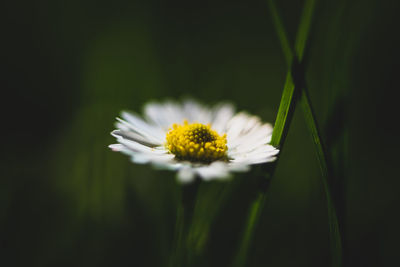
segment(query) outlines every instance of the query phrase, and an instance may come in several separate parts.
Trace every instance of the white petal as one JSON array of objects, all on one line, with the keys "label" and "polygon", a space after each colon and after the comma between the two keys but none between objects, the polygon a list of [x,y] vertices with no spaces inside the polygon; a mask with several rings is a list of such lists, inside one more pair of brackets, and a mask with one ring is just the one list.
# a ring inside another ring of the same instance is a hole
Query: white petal
[{"label": "white petal", "polygon": [[162,139],[164,138],[164,131],[163,131],[158,127],[152,124],[145,121],[141,118],[142,117],[131,112],[123,111],[121,114],[122,118],[128,122],[132,125],[136,127],[149,134],[153,135]]},{"label": "white petal", "polygon": [[125,146],[121,144],[111,144],[113,145],[109,145],[109,148],[113,150],[113,151],[120,152],[129,156],[131,156],[136,153],[138,153],[131,150]]},{"label": "white petal", "polygon": [[125,147],[121,144],[112,144],[108,146],[110,147],[109,148],[113,150],[113,151],[117,151],[118,152],[123,150],[124,148]]},{"label": "white petal", "polygon": [[265,142],[265,140],[260,140],[259,142],[249,143],[244,142],[244,145],[241,145],[234,148],[229,148],[228,146],[228,153],[229,157],[233,157],[239,156],[245,154],[267,153],[274,153],[277,149],[274,147]]},{"label": "white petal", "polygon": [[127,148],[135,152],[138,152],[152,154],[165,154],[168,152],[167,151],[163,146],[155,147],[149,147],[145,145],[141,144],[131,140],[125,139],[121,137],[117,137],[117,141],[123,145]]},{"label": "white petal", "polygon": [[153,161],[151,162],[156,169],[165,170],[176,171],[180,169],[181,169],[182,164],[175,161],[176,160],[171,160],[169,161],[161,162],[157,162]]},{"label": "white petal", "polygon": [[272,129],[271,125],[267,124],[261,124],[259,118],[254,116],[250,116],[244,113],[240,113],[232,118],[228,124],[227,139],[229,146],[234,147],[240,144],[244,141],[250,142],[256,139],[261,138],[270,138],[272,133]]},{"label": "white petal", "polygon": [[149,157],[145,157],[144,154],[138,153],[130,153],[132,162],[139,164],[146,164],[150,162],[150,161]]},{"label": "white petal", "polygon": [[[118,130],[111,132],[120,144],[109,145],[111,149],[130,155],[132,160],[137,163],[149,163],[160,169],[178,170],[177,179],[183,183],[190,183],[198,176],[205,180],[229,178],[230,172],[238,172],[249,171],[250,165],[268,162],[275,160],[279,150],[269,145],[272,133],[272,126],[268,124],[263,124],[259,117],[250,115],[244,112],[234,115],[234,106],[228,103],[220,104],[209,110],[201,104],[193,100],[187,100],[181,103],[170,101],[159,103],[153,102],[146,105],[144,111],[146,120],[133,113],[123,112],[122,117],[117,124]],[[164,145],[166,133],[174,123],[182,124],[185,118],[191,123],[196,122],[206,124],[210,123],[212,128],[221,134],[227,133],[228,156],[231,160],[227,162],[218,161],[208,165],[202,165],[185,162],[177,161],[174,155],[169,153]]]},{"label": "white petal", "polygon": [[212,123],[211,124],[213,129],[219,133],[220,134],[226,133],[227,129],[227,125],[229,121],[234,115],[234,107],[232,104],[228,103],[224,103],[219,105],[218,105],[214,108],[213,115]]},{"label": "white petal", "polygon": [[212,122],[212,112],[207,108],[196,101],[189,99],[188,99],[184,101],[183,106],[183,111],[185,115],[187,120],[191,123],[198,122],[198,123],[207,124]]},{"label": "white petal", "polygon": [[154,142],[162,143],[164,141],[165,135],[166,134],[162,133],[161,129],[156,129],[154,126],[154,129],[147,128],[143,127],[138,127],[138,126],[123,120],[119,118],[117,118],[118,122],[116,124],[117,128],[118,128],[124,131],[132,131]]},{"label": "white petal", "polygon": [[144,145],[152,147],[161,145],[163,144],[157,140],[159,139],[155,139],[148,136],[143,136],[135,132],[127,130],[115,130],[110,134],[113,136],[117,138],[120,137],[133,141],[135,141]]},{"label": "white petal", "polygon": [[273,156],[279,153],[279,150],[270,145],[263,145],[254,150],[246,152],[241,153],[237,153],[232,156],[233,155],[229,155],[234,159],[244,157],[255,157],[259,155]]},{"label": "white petal", "polygon": [[227,124],[227,139],[228,143],[232,143],[240,134],[246,123],[246,118],[243,113],[237,113]]},{"label": "white petal", "polygon": [[229,169],[227,163],[221,162],[214,162],[212,164],[196,168],[196,172],[201,176],[203,180],[222,179],[230,178],[229,177]]},{"label": "white petal", "polygon": [[235,157],[235,158],[230,160],[230,162],[234,163],[251,164],[257,164],[275,161],[276,157],[275,156],[278,152],[273,151],[275,152],[265,153],[258,153],[254,155],[249,154],[245,154],[240,156]]},{"label": "white petal", "polygon": [[172,101],[168,101],[161,104],[162,103],[151,102],[145,105],[144,110],[145,117],[150,121],[157,125],[165,131],[166,131],[171,127],[173,123],[183,123],[184,119],[186,118],[183,109],[182,105],[176,103]]},{"label": "white petal", "polygon": [[230,171],[239,172],[245,172],[250,170],[250,168],[249,164],[243,163],[233,162],[229,162],[228,165],[228,167]]},{"label": "white petal", "polygon": [[156,167],[160,169],[166,169],[173,170],[177,169],[176,163],[173,156],[169,154],[155,155],[157,154],[136,153],[134,152],[130,154],[133,162],[140,163],[140,164],[151,163]]},{"label": "white petal", "polygon": [[229,155],[233,155],[242,153],[249,152],[256,150],[268,144],[271,139],[272,129],[271,125],[267,124],[260,125],[256,125],[248,131],[238,135],[235,139],[229,138],[228,139],[227,147],[228,146]]},{"label": "white petal", "polygon": [[194,169],[193,169],[189,167],[183,167],[185,168],[181,168],[178,173],[177,176],[178,181],[182,183],[189,183],[194,181],[195,177],[195,173]]},{"label": "white petal", "polygon": [[252,134],[258,130],[262,125],[259,118],[255,116],[251,116],[244,112],[241,112],[236,115],[228,122],[227,127],[227,140],[230,147],[235,146],[245,140],[244,137],[246,135]]}]

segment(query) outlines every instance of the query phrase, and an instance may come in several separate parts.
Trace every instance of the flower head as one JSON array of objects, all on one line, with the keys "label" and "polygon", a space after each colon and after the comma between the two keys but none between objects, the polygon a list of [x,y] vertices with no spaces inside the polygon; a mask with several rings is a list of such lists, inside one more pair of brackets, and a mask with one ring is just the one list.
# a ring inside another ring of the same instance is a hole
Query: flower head
[{"label": "flower head", "polygon": [[208,108],[193,100],[187,100],[181,103],[168,101],[160,103],[150,102],[144,107],[144,116],[142,117],[131,112],[123,112],[116,125],[118,129],[113,131],[112,135],[117,138],[118,144],[109,145],[112,150],[122,152],[130,156],[133,162],[144,164],[150,163],[160,168],[178,171],[178,179],[182,182],[190,182],[197,176],[205,180],[228,178],[232,171],[248,171],[251,165],[274,161],[279,150],[269,144],[272,132],[272,126],[266,123],[262,123],[260,119],[245,112],[235,114],[233,105],[224,103]]},{"label": "flower head", "polygon": [[171,153],[174,154],[177,159],[182,160],[187,160],[192,162],[209,163],[226,158],[227,146],[226,134],[220,136],[216,131],[212,130],[210,124],[206,125],[199,123],[195,123],[189,124],[187,120],[185,120],[183,125],[173,124],[172,128],[167,134],[166,139],[167,141],[166,146]]}]

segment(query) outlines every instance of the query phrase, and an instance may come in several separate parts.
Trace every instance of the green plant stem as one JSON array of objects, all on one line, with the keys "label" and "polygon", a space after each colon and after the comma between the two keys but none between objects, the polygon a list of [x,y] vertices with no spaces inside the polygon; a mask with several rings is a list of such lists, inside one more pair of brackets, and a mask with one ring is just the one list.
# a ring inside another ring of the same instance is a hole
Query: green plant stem
[{"label": "green plant stem", "polygon": [[336,210],[333,201],[331,194],[330,189],[328,182],[329,176],[329,172],[326,155],[325,148],[321,140],[318,127],[308,95],[306,88],[304,88],[303,92],[300,99],[300,104],[302,107],[306,122],[311,133],[315,146],[318,160],[321,171],[321,179],[326,197],[327,201],[328,217],[329,224],[331,259],[332,257],[332,266],[338,267],[342,265],[342,249],[341,238]]},{"label": "green plant stem", "polygon": [[178,266],[176,267],[182,266],[182,259],[181,254],[183,245],[184,227],[185,224],[184,219],[184,210],[181,204],[178,207],[177,211],[177,215],[176,219],[174,232],[173,249],[170,260],[170,262],[169,266],[171,267]]},{"label": "green plant stem", "polygon": [[294,101],[295,97],[295,86],[291,72],[288,72],[286,78],[281,100],[277,115],[277,117],[272,135],[270,144],[276,147],[282,148],[283,145],[288,132],[289,126],[292,119],[295,107],[296,101]]},{"label": "green plant stem", "polygon": [[266,192],[260,192],[256,198],[252,203],[250,207],[247,219],[246,227],[242,238],[238,252],[234,260],[234,267],[246,266],[247,255],[250,248],[251,242],[253,238],[254,232],[259,220],[261,212],[266,201],[265,201],[267,196]]},{"label": "green plant stem", "polygon": [[[309,34],[310,29],[316,2],[316,0],[306,0],[305,4],[304,5],[302,15],[300,20],[299,29],[298,28],[295,44],[295,50],[296,56],[299,62],[303,61],[304,52],[306,47],[307,41]],[[282,34],[286,35],[287,37],[286,32],[282,26],[281,33]],[[276,18],[279,19],[279,16]],[[271,2],[274,0],[270,0]]]},{"label": "green plant stem", "polygon": [[[312,136],[313,142],[315,146],[317,156],[321,172],[321,178],[327,201],[328,215],[330,234],[332,265],[335,266],[342,266],[342,247],[338,221],[328,182],[329,176],[329,171],[326,151],[321,138],[320,133],[308,93],[307,89],[304,85],[301,91],[300,102],[305,118],[308,127]],[[306,38],[301,37],[307,35],[311,24],[311,19],[315,4],[315,0],[311,0],[306,2],[295,46],[296,56],[300,63],[302,61],[306,42]],[[291,62],[289,59],[293,58],[293,52],[288,50],[288,39],[279,15],[276,8],[273,0],[269,0],[269,5],[271,14],[278,36],[280,40],[287,64],[290,66]]]},{"label": "green plant stem", "polygon": [[277,8],[276,7],[274,1],[270,0],[268,0],[268,6],[272,20],[273,23],[275,27],[279,40],[281,44],[282,50],[284,54],[286,62],[291,63],[293,58],[292,47],[293,46],[291,46],[285,31],[284,26],[280,18],[280,15]]},{"label": "green plant stem", "polygon": [[[207,245],[209,234],[212,224],[219,213],[222,207],[238,184],[236,180],[234,180],[227,184],[222,187],[215,188],[210,190],[209,184],[202,184],[199,189],[203,202],[199,199],[198,205],[193,216],[193,220],[188,233],[188,245],[193,253],[193,258],[202,258],[203,252]],[[204,196],[212,199],[212,201],[205,201]]]},{"label": "green plant stem", "polygon": [[[286,138],[293,115],[298,98],[298,92],[302,92],[300,85],[294,81],[293,72],[290,70],[287,74],[280,104],[270,144],[282,149]],[[234,262],[235,267],[245,266],[249,249],[262,209],[264,205],[268,190],[268,186],[261,189],[258,197],[252,202],[246,223],[245,231],[244,231],[241,244]],[[296,63],[294,67],[300,66],[300,62],[303,58],[309,33],[315,4],[315,0],[307,0],[304,6],[299,28],[295,44],[295,50],[297,54]],[[270,9],[271,15],[279,37],[284,52],[285,58],[291,65],[293,60],[293,53],[279,15],[273,1],[271,0],[268,2]],[[273,174],[277,161],[271,165],[268,180]],[[298,71],[298,68],[293,71]]]},{"label": "green plant stem", "polygon": [[181,185],[180,190],[180,200],[178,206],[177,212],[177,216],[174,233],[174,239],[173,252],[171,256],[170,267],[185,267],[190,266],[191,257],[192,253],[187,245],[188,237],[190,226],[192,222],[193,213],[199,185],[201,180],[197,177],[193,184]]}]

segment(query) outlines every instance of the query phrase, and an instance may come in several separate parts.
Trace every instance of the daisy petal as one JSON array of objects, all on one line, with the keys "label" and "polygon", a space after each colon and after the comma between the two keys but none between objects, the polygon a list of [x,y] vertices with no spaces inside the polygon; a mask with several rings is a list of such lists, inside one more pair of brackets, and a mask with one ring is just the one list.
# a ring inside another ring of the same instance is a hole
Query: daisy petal
[{"label": "daisy petal", "polygon": [[229,171],[228,166],[226,163],[217,161],[209,165],[197,168],[196,170],[199,175],[205,180],[220,179],[224,179],[229,178]]},{"label": "daisy petal", "polygon": [[[177,171],[177,180],[182,183],[188,183],[199,177],[204,180],[223,179],[230,177],[230,173],[248,171],[251,165],[275,161],[279,150],[269,144],[272,134],[272,125],[263,123],[259,117],[251,115],[245,112],[234,114],[234,106],[229,103],[221,103],[210,109],[194,100],[186,100],[181,103],[172,101],[147,103],[144,108],[144,119],[140,116],[130,112],[122,112],[121,117],[116,124],[118,129],[110,133],[116,138],[118,143],[108,146],[114,151],[118,151],[130,156],[133,162],[141,164],[149,163],[158,169],[165,169]],[[184,123],[185,118],[188,122]]]},{"label": "daisy petal", "polygon": [[195,173],[193,169],[189,167],[184,167],[186,168],[181,168],[178,173],[177,176],[178,181],[185,184],[185,183],[189,183],[194,181],[195,177]]},{"label": "daisy petal", "polygon": [[226,132],[227,124],[229,121],[234,115],[234,107],[232,104],[228,103],[224,103],[217,106],[215,108],[213,112],[214,113],[211,125],[212,125],[213,129],[217,131],[217,132],[221,134]]},{"label": "daisy petal", "polygon": [[135,125],[123,120],[119,118],[117,118],[118,122],[116,124],[117,127],[122,130],[127,131],[132,131],[146,138],[147,139],[152,140],[152,142],[163,142],[163,137],[162,139],[160,133],[157,134],[157,131],[152,132],[150,129],[145,128],[141,128]]},{"label": "daisy petal", "polygon": [[208,124],[212,122],[212,112],[196,101],[189,99],[184,102],[183,107],[183,111],[185,115],[187,120],[191,123],[197,122],[199,123]]},{"label": "daisy petal", "polygon": [[151,147],[162,145],[162,143],[155,139],[148,136],[143,136],[135,132],[131,131],[118,130],[114,130],[111,134],[113,136],[118,138],[119,137],[133,141],[135,141],[144,145]]},{"label": "daisy petal", "polygon": [[124,145],[127,148],[133,151],[134,152],[138,152],[152,154],[165,154],[168,152],[162,147],[149,147],[142,144],[138,143],[137,142],[121,138],[117,138],[120,144]]},{"label": "daisy petal", "polygon": [[156,127],[153,125],[143,120],[140,116],[135,114],[131,112],[130,112],[125,111],[121,112],[121,117],[132,125],[144,131],[148,134],[157,136],[158,138],[163,139],[164,135],[163,131],[158,127]]},{"label": "daisy petal", "polygon": [[165,131],[169,129],[173,123],[181,123],[185,119],[185,115],[183,111],[182,106],[172,101],[168,101],[163,104],[160,104],[155,102],[151,102],[145,105],[144,112],[146,119],[150,121]]},{"label": "daisy petal", "polygon": [[120,144],[113,144],[109,145],[109,148],[113,150],[114,151],[115,151],[119,152],[123,150],[124,146]]},{"label": "daisy petal", "polygon": [[155,166],[160,169],[167,169],[172,170],[177,169],[177,166],[175,166],[173,158],[174,157],[169,154],[157,155],[156,154],[152,155],[153,154],[138,153],[132,152],[134,153],[130,153],[132,161],[140,164],[151,163]]},{"label": "daisy petal", "polygon": [[229,162],[228,167],[230,171],[239,172],[244,172],[249,171],[250,167],[249,164],[243,163],[233,162]]}]

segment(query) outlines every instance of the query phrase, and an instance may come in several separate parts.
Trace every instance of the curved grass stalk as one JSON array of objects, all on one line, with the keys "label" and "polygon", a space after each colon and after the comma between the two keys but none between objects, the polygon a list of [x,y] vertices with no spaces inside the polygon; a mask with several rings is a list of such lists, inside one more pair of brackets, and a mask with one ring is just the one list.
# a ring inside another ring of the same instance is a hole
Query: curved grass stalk
[{"label": "curved grass stalk", "polygon": [[[328,183],[329,171],[327,162],[326,151],[321,139],[319,130],[308,94],[306,86],[301,91],[300,102],[305,118],[308,127],[312,136],[313,142],[315,146],[317,156],[322,175],[321,178],[327,201],[328,214],[330,234],[330,243],[332,262],[332,266],[342,266],[342,247],[338,221],[330,190]],[[307,35],[310,27],[312,14],[315,4],[315,0],[311,0],[306,2],[295,46],[296,56],[300,63],[303,58],[305,47],[306,39],[301,36]],[[285,47],[290,47],[288,39],[273,0],[268,1],[275,28],[280,40],[288,66],[292,62],[288,60],[293,58],[293,53]]]},{"label": "curved grass stalk", "polygon": [[[327,200],[330,232],[331,251],[333,266],[337,267],[341,266],[342,258],[341,240],[336,213],[333,203],[328,184],[328,170],[325,151],[321,141],[319,132],[307,92],[303,84],[294,82],[292,70],[290,70],[287,75],[271,141],[272,145],[282,148],[289,129],[290,124],[298,98],[298,92],[301,92],[300,102],[317,151],[317,155],[322,175],[322,181]],[[238,252],[234,263],[234,267],[245,266],[246,261],[252,238],[263,206],[265,201],[268,188],[264,188],[260,194],[252,203],[247,219],[246,226]],[[294,50],[296,54],[295,61],[300,65],[304,55],[313,15],[316,0],[307,0],[305,3],[295,44]],[[292,65],[294,57],[292,50],[278,12],[273,1],[269,0],[268,3],[271,14],[278,36],[280,40],[284,55],[288,65]],[[271,169],[270,175],[272,176],[277,163],[276,161]],[[301,80],[304,80],[303,73],[294,73],[300,75]]]},{"label": "curved grass stalk", "polygon": [[247,255],[250,248],[251,242],[253,238],[255,226],[258,224],[259,218],[267,196],[266,192],[260,192],[257,197],[252,203],[248,214],[246,228],[243,235],[238,252],[235,257],[233,266],[236,267],[246,266]]},{"label": "curved grass stalk", "polygon": [[332,266],[337,267],[342,266],[342,249],[341,238],[337,216],[330,190],[328,183],[329,172],[327,164],[326,153],[322,142],[320,136],[317,124],[309,98],[305,87],[300,99],[300,104],[302,107],[306,122],[312,136],[313,141],[315,145],[317,157],[321,171],[321,178],[327,202],[328,216],[329,223],[330,243]]}]

